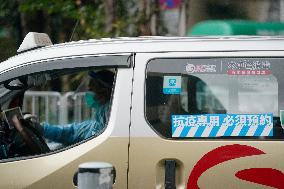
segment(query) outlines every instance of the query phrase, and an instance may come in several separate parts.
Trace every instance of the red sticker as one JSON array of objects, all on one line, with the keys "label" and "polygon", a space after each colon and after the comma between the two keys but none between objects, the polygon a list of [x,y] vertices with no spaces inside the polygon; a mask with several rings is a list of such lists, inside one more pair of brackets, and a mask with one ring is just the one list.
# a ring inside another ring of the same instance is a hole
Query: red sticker
[{"label": "red sticker", "polygon": [[206,154],[197,162],[192,171],[188,179],[187,188],[188,189],[199,189],[197,182],[199,178],[204,172],[213,167],[219,164],[230,160],[248,156],[258,155],[265,154],[264,152],[256,148],[250,146],[244,145],[235,144],[233,145],[221,146],[211,151]]},{"label": "red sticker", "polygon": [[269,168],[250,168],[252,169],[247,169],[237,172],[236,175],[237,178],[251,182],[256,183],[267,186],[273,187],[279,189],[284,189],[284,176],[283,172],[280,171],[275,169]]},{"label": "red sticker", "polygon": [[229,75],[269,75],[271,74],[271,70],[228,70],[227,73]]}]

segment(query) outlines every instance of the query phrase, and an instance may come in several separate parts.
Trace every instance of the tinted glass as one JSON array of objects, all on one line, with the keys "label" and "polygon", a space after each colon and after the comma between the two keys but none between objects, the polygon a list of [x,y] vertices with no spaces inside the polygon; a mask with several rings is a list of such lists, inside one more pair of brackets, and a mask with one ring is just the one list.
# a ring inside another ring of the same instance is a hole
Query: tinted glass
[{"label": "tinted glass", "polygon": [[284,137],[284,133],[281,125],[284,125],[284,121],[282,117],[284,108],[284,97],[283,78],[284,59],[252,58],[214,58],[210,59],[159,59],[151,60],[147,66],[146,91],[146,117],[153,129],[161,135],[168,138],[208,138],[212,139],[221,138],[233,138],[270,139],[280,139]]},{"label": "tinted glass", "polygon": [[108,122],[111,103],[112,92],[114,88],[115,81],[116,69],[80,68],[73,69],[53,70],[51,71],[31,74],[3,82],[5,83],[0,86],[2,92],[0,96],[0,103],[2,111],[0,115],[1,124],[0,125],[0,159],[12,158],[42,154],[59,149],[68,147],[72,145],[99,135],[105,131]]}]

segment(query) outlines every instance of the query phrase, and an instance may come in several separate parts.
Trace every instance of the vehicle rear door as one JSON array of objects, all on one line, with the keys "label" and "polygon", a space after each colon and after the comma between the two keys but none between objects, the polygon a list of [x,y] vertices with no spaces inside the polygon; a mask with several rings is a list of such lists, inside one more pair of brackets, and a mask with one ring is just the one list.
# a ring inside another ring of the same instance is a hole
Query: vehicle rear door
[{"label": "vehicle rear door", "polygon": [[152,53],[138,53],[135,58],[135,62],[130,137],[129,164],[129,188],[186,188],[190,189],[205,188],[283,188],[284,168],[282,161],[284,153],[283,133],[284,88],[283,74],[284,66],[283,52],[247,52],[196,52]]}]

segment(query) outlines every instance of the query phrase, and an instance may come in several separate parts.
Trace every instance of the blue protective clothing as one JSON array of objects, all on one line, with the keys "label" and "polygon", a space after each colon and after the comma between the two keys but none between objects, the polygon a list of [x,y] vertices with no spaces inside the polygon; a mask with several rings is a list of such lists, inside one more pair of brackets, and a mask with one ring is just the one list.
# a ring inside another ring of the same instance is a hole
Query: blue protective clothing
[{"label": "blue protective clothing", "polygon": [[108,118],[109,108],[109,103],[106,104],[101,106],[94,112],[94,120],[87,120],[83,122],[75,122],[70,124],[60,125],[53,125],[45,122],[42,124],[44,129],[44,137],[53,141],[61,143],[65,145],[68,145],[76,143],[88,138],[94,135],[98,135],[103,132],[105,126]]},{"label": "blue protective clothing", "polygon": [[91,108],[95,108],[96,109],[100,107],[102,105],[96,100],[95,99],[96,97],[95,96],[96,94],[92,92],[86,92],[85,95],[85,101],[87,106]]}]

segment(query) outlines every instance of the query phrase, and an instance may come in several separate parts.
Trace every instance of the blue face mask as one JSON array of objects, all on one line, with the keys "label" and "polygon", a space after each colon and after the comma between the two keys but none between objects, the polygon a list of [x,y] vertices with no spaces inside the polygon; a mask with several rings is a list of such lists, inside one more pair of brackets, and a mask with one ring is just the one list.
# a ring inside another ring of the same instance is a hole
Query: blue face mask
[{"label": "blue face mask", "polygon": [[85,100],[86,104],[88,107],[97,109],[100,105],[99,102],[98,103],[95,99],[95,94],[91,92],[86,92],[85,95]]}]

